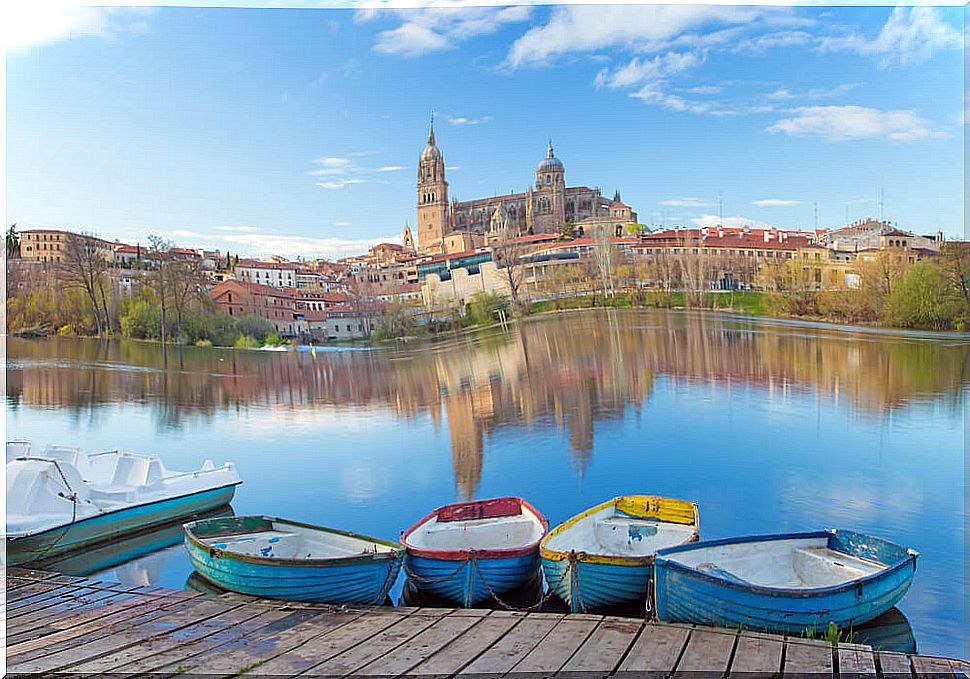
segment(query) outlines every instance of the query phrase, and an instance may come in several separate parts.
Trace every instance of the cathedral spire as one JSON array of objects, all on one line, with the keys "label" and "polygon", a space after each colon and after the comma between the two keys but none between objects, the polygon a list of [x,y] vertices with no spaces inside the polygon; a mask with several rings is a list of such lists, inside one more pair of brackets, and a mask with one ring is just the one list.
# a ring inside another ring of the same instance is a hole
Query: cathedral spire
[{"label": "cathedral spire", "polygon": [[432,112],[429,126],[428,145],[433,147],[435,144],[435,138],[433,126],[434,116],[433,112]]},{"label": "cathedral spire", "polygon": [[551,159],[555,156],[554,155],[553,147],[551,138],[550,138],[548,143],[547,154],[547,158]]}]

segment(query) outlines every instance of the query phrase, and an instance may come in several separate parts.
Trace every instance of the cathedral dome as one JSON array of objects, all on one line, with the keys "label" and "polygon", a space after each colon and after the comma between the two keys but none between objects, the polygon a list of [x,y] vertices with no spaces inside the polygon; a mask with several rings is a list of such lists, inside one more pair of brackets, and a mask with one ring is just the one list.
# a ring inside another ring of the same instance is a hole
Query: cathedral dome
[{"label": "cathedral dome", "polygon": [[539,164],[537,170],[540,172],[548,170],[564,170],[564,165],[559,159],[554,156],[553,148],[551,142],[550,143],[547,150],[547,156]]},{"label": "cathedral dome", "polygon": [[438,161],[442,159],[441,151],[435,146],[430,144],[426,146],[421,156],[421,161],[429,161],[431,160]]}]

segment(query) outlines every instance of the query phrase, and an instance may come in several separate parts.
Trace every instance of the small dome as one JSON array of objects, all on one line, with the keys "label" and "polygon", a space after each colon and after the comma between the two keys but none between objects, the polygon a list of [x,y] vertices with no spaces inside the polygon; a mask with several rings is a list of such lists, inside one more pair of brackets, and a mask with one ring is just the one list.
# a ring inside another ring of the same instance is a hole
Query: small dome
[{"label": "small dome", "polygon": [[433,160],[438,161],[442,159],[441,151],[435,146],[430,144],[426,146],[421,156],[421,161],[426,161]]},{"label": "small dome", "polygon": [[564,170],[564,165],[559,159],[554,156],[553,148],[551,142],[550,143],[547,150],[547,157],[541,161],[538,166],[537,171],[556,170]]}]

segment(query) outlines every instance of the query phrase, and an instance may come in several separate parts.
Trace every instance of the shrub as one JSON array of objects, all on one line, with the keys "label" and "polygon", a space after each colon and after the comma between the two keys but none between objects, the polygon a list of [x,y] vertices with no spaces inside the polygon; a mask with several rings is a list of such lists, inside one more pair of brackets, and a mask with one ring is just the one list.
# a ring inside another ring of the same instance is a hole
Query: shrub
[{"label": "shrub", "polygon": [[235,329],[238,334],[248,336],[262,342],[271,333],[275,333],[275,328],[271,322],[265,319],[252,315],[247,315],[238,319],[235,324]]},{"label": "shrub", "polygon": [[241,335],[235,340],[234,347],[237,349],[257,349],[261,347],[261,342],[253,337],[248,335]]},{"label": "shrub", "polygon": [[267,335],[264,341],[265,345],[276,347],[282,346],[287,343],[281,338],[277,332],[272,332]]},{"label": "shrub", "polygon": [[899,327],[929,329],[945,329],[953,327],[959,313],[958,307],[951,295],[946,278],[937,266],[928,261],[919,261],[909,268],[886,299],[886,318],[892,324]]},{"label": "shrub", "polygon": [[213,342],[208,339],[200,339],[195,342],[195,346],[200,347],[213,347]]},{"label": "shrub", "polygon": [[140,298],[132,301],[127,307],[120,319],[121,332],[125,337],[141,339],[160,339],[160,309],[145,298]]},{"label": "shrub", "polygon": [[486,292],[483,291],[473,294],[466,306],[466,317],[469,322],[476,325],[487,325],[498,321],[498,311],[506,306],[506,302],[505,297],[499,294]]}]

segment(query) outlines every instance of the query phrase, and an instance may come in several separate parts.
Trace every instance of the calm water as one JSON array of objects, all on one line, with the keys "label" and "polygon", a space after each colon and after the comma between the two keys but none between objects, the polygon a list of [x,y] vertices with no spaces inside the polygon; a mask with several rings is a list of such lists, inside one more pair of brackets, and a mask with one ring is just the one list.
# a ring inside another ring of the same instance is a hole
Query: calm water
[{"label": "calm water", "polygon": [[[7,342],[7,437],[91,447],[119,447],[160,454],[171,469],[198,467],[203,458],[235,462],[244,481],[232,506],[237,514],[267,513],[393,538],[435,506],[466,498],[521,494],[545,512],[553,524],[595,503],[619,494],[661,494],[693,500],[700,504],[702,538],[843,527],[879,534],[922,552],[914,587],[899,607],[911,623],[920,651],[966,657],[967,593],[964,425],[970,370],[969,336],[874,332],[680,312],[577,312],[404,350],[284,353],[186,349],[181,368],[176,354],[163,370],[160,348],[149,344],[61,339]],[[148,541],[131,547],[141,557],[111,569],[115,578],[182,588],[192,571],[179,546],[156,550],[165,540]]]}]

